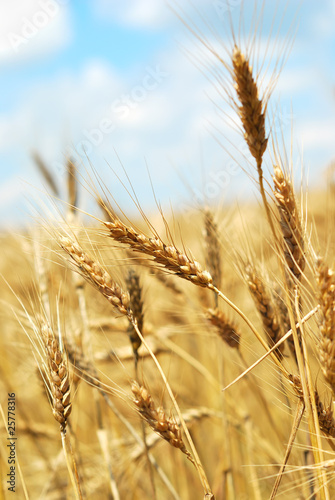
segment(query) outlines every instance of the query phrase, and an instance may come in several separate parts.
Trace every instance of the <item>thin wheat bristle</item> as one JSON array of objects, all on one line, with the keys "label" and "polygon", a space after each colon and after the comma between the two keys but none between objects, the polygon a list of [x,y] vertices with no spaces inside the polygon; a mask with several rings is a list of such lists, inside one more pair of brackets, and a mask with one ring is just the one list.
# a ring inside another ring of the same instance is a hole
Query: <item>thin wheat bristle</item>
[{"label": "thin wheat bristle", "polygon": [[267,146],[268,139],[266,138],[265,125],[265,113],[266,107],[262,99],[259,98],[259,93],[258,88],[252,73],[252,68],[247,59],[235,45],[232,58],[233,73],[235,84],[235,88],[241,105],[237,109],[242,122],[245,133],[244,136],[252,156],[256,159],[257,167],[260,168],[262,163],[262,158]]},{"label": "thin wheat bristle", "polygon": [[284,253],[286,262],[293,275],[299,280],[305,267],[304,240],[300,217],[296,203],[293,187],[289,178],[283,172],[280,167],[275,166],[273,179],[274,181],[274,192],[280,217],[280,224],[284,242]]},{"label": "thin wheat bristle", "polygon": [[330,385],[334,395],[335,393],[335,277],[334,273],[324,262],[322,258],[318,258],[317,263],[317,273],[316,277],[319,290],[319,302],[321,307],[322,319],[320,327],[321,338],[319,345],[319,351],[321,366],[325,378]]},{"label": "thin wheat bristle", "polygon": [[[130,269],[126,278],[126,283],[130,298],[131,307],[133,314],[133,318],[136,320],[138,328],[142,333],[143,329],[143,323],[144,317],[143,310],[142,289],[139,276],[133,269]],[[128,327],[128,333],[132,346],[134,353],[137,353],[140,346],[142,342],[134,328],[131,322]]]},{"label": "thin wheat bristle", "polygon": [[141,386],[135,381],[133,381],[131,389],[134,396],[134,402],[142,418],[148,423],[150,427],[172,446],[181,450],[193,463],[193,460],[183,441],[180,427],[175,420],[167,416],[163,408],[161,407],[157,407],[148,391],[145,387]]},{"label": "thin wheat bristle", "polygon": [[239,349],[240,343],[240,333],[238,333],[236,325],[227,318],[226,314],[218,309],[208,309],[205,314],[206,317],[211,324],[216,327],[217,332],[224,342],[225,342],[231,347]]},{"label": "thin wheat bristle", "polygon": [[[251,264],[248,264],[245,272],[248,286],[257,309],[261,316],[264,329],[271,341],[269,344],[271,348],[282,336],[282,333],[276,309],[276,305],[271,295],[268,291],[260,274]],[[276,349],[275,353],[280,360],[284,349],[284,344],[282,344]]]},{"label": "thin wheat bristle", "polygon": [[83,250],[78,244],[67,237],[61,237],[59,240],[60,245],[70,257],[86,279],[97,288],[102,295],[115,307],[124,315],[132,316],[132,312],[130,308],[130,300],[129,293],[122,290],[122,289],[101,266],[98,262],[94,260],[87,254]]},{"label": "thin wheat bristle", "polygon": [[109,231],[109,236],[119,242],[128,245],[132,250],[152,256],[154,261],[173,273],[199,286],[206,287],[212,284],[212,278],[209,272],[203,270],[198,262],[189,258],[186,254],[181,252],[173,245],[167,246],[160,238],[150,238],[143,234],[138,232],[133,228],[124,224],[115,214],[110,213],[111,222],[104,222],[104,224]]},{"label": "thin wheat bristle", "polygon": [[62,350],[60,348],[58,341],[55,337],[50,327],[45,322],[41,326],[41,332],[45,347],[47,356],[48,374],[48,380],[52,394],[53,417],[61,424],[61,430],[64,431],[66,427],[68,418],[70,415],[72,408],[70,389],[70,382],[67,358],[66,353]]}]

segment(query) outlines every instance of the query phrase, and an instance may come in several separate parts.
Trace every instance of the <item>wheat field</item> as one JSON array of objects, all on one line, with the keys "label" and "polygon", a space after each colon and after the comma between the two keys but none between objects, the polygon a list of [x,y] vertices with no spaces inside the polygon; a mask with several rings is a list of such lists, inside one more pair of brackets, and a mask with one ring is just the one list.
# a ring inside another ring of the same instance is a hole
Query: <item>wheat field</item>
[{"label": "wheat field", "polygon": [[[236,130],[246,145],[245,163],[239,159],[240,167],[253,183],[256,202],[195,205],[184,213],[143,212],[132,193],[129,202],[137,204],[138,215],[130,219],[126,206],[120,207],[95,166],[86,166],[68,158],[64,186],[58,186],[49,167],[36,155],[35,160],[49,193],[48,206],[38,209],[32,225],[24,231],[1,234],[1,395],[0,498],[55,499],[237,499],[335,499],[335,460],[333,403],[335,395],[335,298],[334,247],[335,186],[330,175],[326,191],[306,190],[294,180],[306,172],[294,172],[289,153],[291,147],[272,126],[271,96],[291,44],[291,33],[279,44],[269,78],[262,74],[268,53],[260,58],[256,35],[245,37],[231,24],[229,46],[217,45],[176,8],[176,12],[199,50],[195,58],[232,109]],[[78,204],[78,194],[84,190],[90,199],[90,209]],[[262,10],[254,12],[256,25]]]}]

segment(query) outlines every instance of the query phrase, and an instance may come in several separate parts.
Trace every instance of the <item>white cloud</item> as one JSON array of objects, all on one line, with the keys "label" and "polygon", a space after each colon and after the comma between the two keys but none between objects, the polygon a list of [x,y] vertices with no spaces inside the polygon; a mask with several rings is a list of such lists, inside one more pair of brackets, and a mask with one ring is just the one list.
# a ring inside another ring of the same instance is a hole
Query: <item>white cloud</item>
[{"label": "white cloud", "polygon": [[165,23],[171,13],[168,8],[166,2],[162,0],[131,0],[126,3],[115,0],[95,0],[94,5],[95,12],[104,17],[108,16],[112,20],[128,26],[148,28],[154,27],[155,28]]},{"label": "white cloud", "polygon": [[329,119],[314,119],[300,124],[299,129],[299,136],[303,144],[306,151],[326,151],[334,151],[335,125],[333,118]]},{"label": "white cloud", "polygon": [[334,26],[335,4],[332,0],[325,0],[322,2],[322,8],[320,8],[321,4],[316,3],[314,0],[309,0],[313,14],[310,18],[311,29],[313,33],[317,40],[330,37],[333,38],[334,32]]},{"label": "white cloud", "polygon": [[0,11],[0,63],[15,63],[41,57],[63,47],[69,42],[71,35],[69,12],[67,5],[67,0],[14,0],[10,2],[1,2]]},{"label": "white cloud", "polygon": [[2,208],[6,206],[7,204],[16,200],[21,196],[24,191],[24,187],[20,184],[17,178],[12,177],[6,181],[1,183],[0,188],[0,207]]},{"label": "white cloud", "polygon": [[93,10],[100,16],[104,16],[104,19],[108,18],[112,21],[128,26],[137,28],[158,29],[176,19],[176,17],[169,6],[170,5],[179,11],[201,6],[206,4],[209,0],[194,0],[191,2],[188,0],[181,0],[177,2],[164,0],[127,0],[125,3],[118,0],[94,0]]}]

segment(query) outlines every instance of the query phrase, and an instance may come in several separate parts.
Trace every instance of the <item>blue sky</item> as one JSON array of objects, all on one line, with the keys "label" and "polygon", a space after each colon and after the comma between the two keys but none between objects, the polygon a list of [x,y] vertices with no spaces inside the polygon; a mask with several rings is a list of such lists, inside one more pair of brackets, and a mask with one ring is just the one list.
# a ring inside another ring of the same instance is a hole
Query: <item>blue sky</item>
[{"label": "blue sky", "polygon": [[[90,167],[84,151],[124,209],[128,210],[129,198],[112,171],[125,178],[118,156],[127,172],[144,208],[149,211],[154,207],[151,180],[157,197],[165,207],[171,203],[176,209],[208,202],[219,203],[224,199],[256,193],[244,172],[232,168],[230,155],[241,149],[242,139],[218,115],[215,103],[226,109],[215,91],[212,80],[205,77],[184,52],[183,48],[195,55],[199,54],[199,45],[188,36],[181,22],[162,0],[129,0],[124,2],[101,0],[16,0],[0,6],[0,165],[2,182],[0,186],[0,224],[29,221],[29,201],[41,197],[41,183],[30,153],[37,150],[53,172],[60,186],[64,185],[63,159],[69,153],[77,158],[82,170]],[[278,108],[278,127],[284,130],[286,148],[290,146],[291,126],[293,122],[294,165],[298,171],[303,158],[310,185],[325,185],[323,173],[334,157],[335,117],[335,9],[332,0],[317,3],[311,0],[303,2],[298,15],[299,23],[294,21],[294,15],[300,2],[291,0],[279,32],[279,40],[284,40],[291,27],[298,27],[293,47],[270,101],[270,112]],[[228,14],[220,10],[225,1],[183,0],[177,3],[210,40],[212,36],[197,13],[197,8],[220,32],[223,45],[232,46],[222,27],[228,25]],[[275,40],[270,28],[274,16],[278,25],[284,9],[272,1],[265,1],[263,28],[257,39],[260,49]],[[234,21],[238,21],[242,1],[228,0]],[[250,24],[249,7],[252,2],[246,2],[244,25],[247,31]],[[88,202],[83,195],[83,205]]]}]

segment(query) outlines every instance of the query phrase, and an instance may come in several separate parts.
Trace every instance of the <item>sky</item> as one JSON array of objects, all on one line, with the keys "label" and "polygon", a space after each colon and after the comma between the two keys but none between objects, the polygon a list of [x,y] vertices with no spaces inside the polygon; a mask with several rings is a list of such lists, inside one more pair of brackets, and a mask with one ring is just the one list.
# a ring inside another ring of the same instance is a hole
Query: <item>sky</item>
[{"label": "sky", "polygon": [[[72,156],[84,178],[92,175],[92,166],[117,201],[127,213],[134,209],[132,186],[144,210],[152,211],[158,203],[176,211],[255,195],[255,188],[243,170],[250,167],[235,112],[225,103],[225,97],[211,73],[214,63],[171,8],[173,1],[153,0],[14,0],[0,3],[0,228],[28,223],[33,205],[39,203],[45,188],[33,159],[33,153],[37,152],[52,172],[61,190],[66,186],[65,157]],[[326,170],[334,158],[335,130],[335,5],[334,1],[294,0],[287,3],[265,0],[262,23],[258,22],[256,39],[248,46],[253,47],[255,69],[263,70],[261,53],[267,48],[271,67],[283,58],[282,47],[290,47],[287,59],[270,98],[268,130],[277,137],[284,154],[292,149],[294,170],[299,178],[302,163],[309,186],[323,187],[326,181]],[[183,19],[195,26],[225,56],[232,47],[230,19],[237,34],[240,25],[246,40],[254,22],[253,3],[240,0],[180,0],[175,4]],[[91,195],[83,190],[81,204],[84,209]],[[265,72],[264,89],[269,74]],[[271,166],[269,156],[266,168]]]}]

